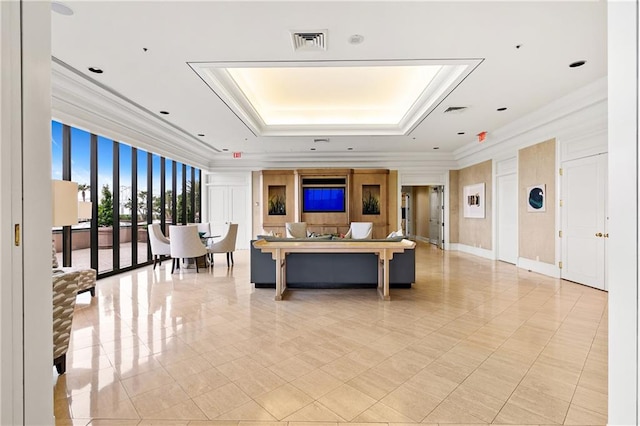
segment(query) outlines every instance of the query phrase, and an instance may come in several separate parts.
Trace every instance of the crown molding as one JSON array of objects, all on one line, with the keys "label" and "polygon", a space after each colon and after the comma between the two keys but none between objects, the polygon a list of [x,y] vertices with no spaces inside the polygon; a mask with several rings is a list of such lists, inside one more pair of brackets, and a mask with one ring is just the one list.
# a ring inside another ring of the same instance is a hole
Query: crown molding
[{"label": "crown molding", "polygon": [[196,167],[203,168],[207,165],[202,153],[213,154],[220,152],[196,137],[164,120],[142,106],[81,73],[67,64],[52,56],[52,118],[62,122],[148,151],[174,160],[183,162]]},{"label": "crown molding", "polygon": [[550,139],[566,137],[571,138],[592,134],[607,128],[607,76],[598,80],[506,125],[501,128],[489,133],[484,143],[470,143],[456,150],[453,154],[459,169],[488,160],[506,158],[517,154],[518,149]]}]

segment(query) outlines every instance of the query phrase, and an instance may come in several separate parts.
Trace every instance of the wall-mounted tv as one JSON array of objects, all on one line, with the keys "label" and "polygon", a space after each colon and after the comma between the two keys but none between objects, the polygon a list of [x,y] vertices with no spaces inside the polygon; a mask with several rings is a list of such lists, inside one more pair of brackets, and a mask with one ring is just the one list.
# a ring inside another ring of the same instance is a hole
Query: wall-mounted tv
[{"label": "wall-mounted tv", "polygon": [[345,212],[345,187],[303,187],[303,205],[302,209],[304,213],[315,212]]}]

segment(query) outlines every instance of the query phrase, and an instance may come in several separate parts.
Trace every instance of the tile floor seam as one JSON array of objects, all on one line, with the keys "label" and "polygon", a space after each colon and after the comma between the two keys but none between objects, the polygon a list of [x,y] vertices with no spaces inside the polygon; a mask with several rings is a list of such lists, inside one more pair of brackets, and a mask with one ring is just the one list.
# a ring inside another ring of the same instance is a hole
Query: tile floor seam
[{"label": "tile floor seam", "polygon": [[[571,399],[569,402],[569,410],[573,404],[573,400],[577,391],[578,387],[580,383],[580,380],[584,371],[584,368],[589,358],[590,353],[593,348],[593,345],[597,337],[597,332],[602,322],[606,312],[606,309],[603,309],[600,318],[598,322],[598,326],[591,341],[587,355],[584,360],[582,366],[577,382],[572,394]],[[563,424],[566,422],[569,411],[568,409],[564,416]],[[588,407],[582,407],[587,409],[592,410]],[[574,405],[580,406],[578,403]],[[580,298],[583,298],[582,294]]]},{"label": "tile floor seam", "polygon": [[[434,411],[456,390],[466,381],[466,379],[481,367],[491,355],[495,354],[498,349],[527,321],[523,320],[518,328],[517,328],[505,338],[502,344],[495,349],[473,370],[468,374],[466,378],[447,394],[427,415],[422,418],[421,423]],[[537,288],[537,286],[531,288],[529,292],[528,292],[518,299],[513,301],[499,313],[496,314],[491,318],[494,319],[519,301],[519,300],[528,295]],[[442,354],[421,370],[421,371],[427,368],[431,364],[439,359],[451,350],[466,340],[461,340],[457,343],[448,351]],[[500,412],[510,397],[508,397],[503,405],[491,422],[493,422]],[[534,315],[533,313],[529,318]],[[509,289],[505,289],[507,292]]]},{"label": "tile floor seam", "polygon": [[[575,307],[582,296],[581,294],[574,302],[571,309],[567,313],[564,317],[562,321],[551,336],[550,336],[545,345],[535,358],[530,364],[526,371],[514,389],[505,401],[505,402],[494,418],[493,418],[491,423],[494,423],[496,419],[499,415],[520,385],[542,353],[548,344],[549,341],[555,336],[570,313]],[[565,420],[570,407],[570,403],[564,417]],[[556,294],[560,291],[559,287],[554,294]],[[547,417],[539,415],[542,417]],[[562,285],[562,282],[559,284]],[[530,411],[525,409],[523,410]]]},{"label": "tile floor seam", "polygon": [[[162,352],[160,333],[156,336],[144,331],[145,326],[150,327],[152,320],[154,329],[159,325],[166,328],[173,338],[183,342],[198,355],[202,356],[202,350],[209,347],[206,342],[198,343],[197,334],[200,330],[214,333],[215,339],[220,339],[226,345],[239,345],[244,356],[251,352],[250,348],[254,346],[256,351],[260,351],[260,346],[270,340],[278,346],[291,349],[300,348],[304,340],[296,340],[288,335],[301,336],[307,335],[313,340],[314,333],[302,333],[300,326],[292,327],[285,324],[291,321],[304,321],[310,312],[321,316],[324,326],[313,327],[317,330],[334,330],[339,321],[329,319],[333,313],[338,314],[336,318],[349,322],[352,326],[346,335],[337,331],[323,337],[350,350],[339,357],[353,356],[352,360],[361,360],[355,355],[361,349],[371,346],[376,340],[391,345],[394,349],[379,360],[378,364],[386,361],[395,354],[405,351],[414,344],[435,335],[441,336],[445,348],[450,338],[455,343],[434,359],[421,358],[428,361],[423,367],[420,358],[414,358],[410,353],[397,359],[406,362],[410,373],[416,367],[421,367],[418,371],[383,395],[382,399],[437,361],[453,351],[460,353],[459,348],[467,342],[474,343],[469,339],[483,327],[493,321],[497,328],[495,336],[503,334],[499,330],[514,330],[500,340],[500,345],[492,348],[496,344],[489,342],[485,348],[464,347],[463,351],[472,350],[470,362],[454,357],[450,363],[454,367],[461,361],[472,368],[465,378],[446,394],[439,404],[459,388],[468,378],[482,366],[486,366],[489,358],[497,352],[525,325],[547,330],[554,323],[542,321],[536,324],[534,315],[544,321],[544,314],[564,314],[560,323],[545,342],[534,360],[530,362],[523,378],[527,375],[536,361],[541,357],[561,328],[567,329],[569,312],[573,314],[570,326],[572,330],[583,322],[588,325],[590,331],[593,324],[589,318],[590,309],[596,307],[600,309],[599,299],[589,297],[588,290],[578,292],[582,287],[577,285],[573,287],[568,284],[561,288],[557,288],[557,280],[548,279],[544,277],[532,279],[525,274],[520,274],[516,267],[500,269],[500,262],[493,262],[449,253],[455,261],[443,266],[442,262],[446,255],[438,252],[438,263],[434,263],[440,271],[434,281],[423,275],[413,288],[405,294],[401,291],[396,291],[398,303],[389,304],[374,303],[374,312],[362,315],[367,306],[372,306],[371,300],[364,300],[357,294],[350,295],[351,301],[338,303],[329,308],[325,307],[328,300],[335,300],[330,293],[318,292],[319,298],[315,299],[301,293],[300,304],[276,305],[265,291],[256,290],[247,286],[248,267],[239,274],[236,267],[237,282],[216,287],[216,293],[208,288],[212,280],[220,280],[220,276],[215,276],[211,273],[206,276],[190,276],[176,281],[173,277],[164,277],[165,271],[157,270],[152,279],[148,278],[149,285],[153,287],[155,303],[162,303],[163,297],[172,297],[177,308],[150,319],[149,313],[135,310],[136,301],[130,299],[134,290],[116,277],[106,281],[101,287],[100,294],[106,290],[118,297],[119,290],[123,310],[119,311],[106,304],[96,307],[94,303],[90,304],[91,311],[83,312],[82,327],[87,327],[96,315],[119,316],[123,329],[128,327],[140,342],[148,347],[150,354],[154,359],[157,354]],[[135,375],[128,377],[133,378],[144,373],[134,369],[126,370],[121,360],[119,365],[113,361],[114,355],[107,355],[107,347],[112,353],[122,349],[116,349],[117,343],[112,343],[113,337],[110,331],[115,325],[105,318],[101,332],[92,332],[92,337],[86,337],[86,333],[78,334],[79,349],[92,341],[99,341],[103,334],[109,342],[105,344],[99,343],[110,367],[117,371],[121,370],[125,375],[135,371]],[[601,338],[607,331],[604,325],[607,306],[600,315],[600,319],[591,338],[589,349],[582,365],[578,382],[584,376],[587,362],[606,363],[606,355],[600,355],[607,345]],[[470,274],[459,274],[460,268],[464,261],[469,261],[471,266],[488,278],[482,288],[468,285]],[[196,314],[187,311],[199,305],[207,311],[204,318],[205,322],[198,322]],[[543,334],[527,328],[521,335],[524,341],[530,338],[536,340]],[[225,322],[221,322],[220,318],[208,319],[214,314],[219,317],[224,316],[228,324],[233,325],[232,332],[216,331],[224,327]],[[288,381],[284,379],[286,383],[310,397],[311,403],[319,401],[293,384],[294,380]],[[195,289],[207,298],[203,300],[184,294]],[[405,335],[395,339],[394,334],[402,331],[403,323],[408,325]],[[410,303],[408,315],[404,315],[399,307],[405,303]],[[259,323],[269,322],[273,319],[279,325],[272,327],[259,326]],[[145,424],[134,405],[130,414],[139,416],[138,424]],[[434,316],[437,328],[431,329],[427,320]],[[380,329],[372,328],[373,324],[377,324],[386,330],[385,334],[379,336]],[[169,374],[173,382],[186,392],[181,382]],[[356,334],[361,326],[369,327],[361,337]],[[73,404],[68,403],[68,416],[73,417]],[[565,334],[559,343],[572,345]],[[568,299],[571,304],[571,310],[565,314],[565,304]],[[361,374],[369,370],[374,370],[376,366],[369,367],[366,361],[362,366],[367,367]],[[86,361],[80,357],[78,366],[82,368],[86,366]],[[300,425],[300,422],[280,422],[281,425]],[[323,365],[317,365],[314,360],[312,371],[319,370]],[[559,303],[555,310],[552,305],[554,295]],[[247,321],[245,312],[252,312],[251,322]],[[203,357],[207,360],[222,357],[221,353],[212,357]],[[225,424],[240,424],[241,421],[224,421]],[[130,400],[129,390],[124,387],[124,395]],[[481,323],[480,328],[474,328],[474,319]],[[228,305],[230,294],[234,297],[232,305]],[[138,335],[137,324],[142,326],[142,333]],[[173,353],[164,357],[165,361],[173,358]],[[375,422],[379,425],[390,425],[390,422]],[[178,289],[180,283],[188,284],[185,288]],[[522,386],[522,377],[514,389]],[[575,307],[579,300],[581,304],[578,312]],[[187,341],[192,341],[196,337],[193,348]],[[72,387],[67,386],[61,390],[71,391]],[[250,398],[257,406],[262,407],[255,399]],[[146,281],[138,279],[140,285],[145,285]],[[344,381],[339,379],[341,383],[350,385],[350,381]],[[237,341],[232,338],[232,333],[237,334]],[[516,354],[515,360],[525,360]],[[144,270],[137,270],[135,274],[144,273]],[[564,288],[569,290],[559,297]],[[345,346],[341,337],[348,339]],[[269,422],[249,422],[260,423],[266,426]],[[123,334],[129,335],[128,330],[123,330]],[[161,280],[170,278],[167,284]],[[486,328],[487,333],[493,333],[491,329]],[[512,390],[506,401],[514,394]],[[583,345],[578,338],[579,348]],[[445,378],[447,371],[441,371]],[[166,369],[162,362],[159,367]],[[127,368],[132,364],[127,360]],[[576,391],[574,386],[572,401]],[[129,304],[135,309],[132,313]],[[357,417],[368,410],[364,409]],[[595,348],[597,338],[599,347]],[[375,340],[370,340],[371,336],[375,336]],[[520,342],[513,340],[516,346]],[[202,278],[196,283],[195,278]],[[122,377],[118,374],[119,383]],[[467,332],[471,328],[475,329],[471,332]],[[323,334],[317,333],[316,338]],[[142,365],[142,360],[136,364]],[[504,408],[504,403],[498,413]],[[126,341],[123,345],[131,344]],[[421,420],[427,419],[428,414]],[[552,349],[558,349],[555,345]]]}]

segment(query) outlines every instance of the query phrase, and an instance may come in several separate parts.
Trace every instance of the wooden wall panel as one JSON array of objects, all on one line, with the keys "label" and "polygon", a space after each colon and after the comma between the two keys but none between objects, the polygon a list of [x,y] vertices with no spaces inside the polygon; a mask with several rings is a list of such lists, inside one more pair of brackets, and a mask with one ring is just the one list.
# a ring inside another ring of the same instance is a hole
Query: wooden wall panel
[{"label": "wooden wall panel", "polygon": [[[551,264],[555,264],[556,255],[555,251],[556,181],[556,143],[555,138],[547,141],[519,150],[518,173],[519,257]],[[527,205],[528,197],[527,188],[540,184],[546,184],[545,200],[546,208],[544,212],[527,212]]]},{"label": "wooden wall panel", "polygon": [[[458,242],[465,245],[490,250],[492,249],[492,170],[492,161],[490,160],[462,169],[458,170],[458,191],[457,195],[459,224],[458,231]],[[484,196],[485,218],[464,218],[464,209],[463,190],[464,186],[485,183],[485,192]]]}]

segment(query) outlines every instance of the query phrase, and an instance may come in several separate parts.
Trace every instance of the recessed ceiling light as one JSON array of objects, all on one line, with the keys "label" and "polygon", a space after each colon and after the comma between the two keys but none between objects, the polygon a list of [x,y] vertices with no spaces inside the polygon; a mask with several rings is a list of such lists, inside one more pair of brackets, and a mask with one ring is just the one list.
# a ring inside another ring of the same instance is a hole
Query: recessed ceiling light
[{"label": "recessed ceiling light", "polygon": [[460,135],[464,135],[466,133],[464,132],[459,132],[456,134]]},{"label": "recessed ceiling light", "polygon": [[311,151],[315,151],[317,149],[315,148],[310,148]]},{"label": "recessed ceiling light", "polygon": [[501,111],[499,112],[504,111],[508,109],[505,107],[501,107],[496,109],[498,110],[496,111]]},{"label": "recessed ceiling light", "polygon": [[352,147],[348,147],[347,150],[353,150],[353,148]]},{"label": "recessed ceiling light", "polygon": [[95,67],[90,67],[87,69],[91,72],[98,74],[102,74],[103,72],[103,70],[99,68]]},{"label": "recessed ceiling light", "polygon": [[222,151],[226,151],[225,152],[230,150],[226,149],[228,148],[223,148]]},{"label": "recessed ceiling light", "polygon": [[147,52],[148,50],[148,48],[144,47],[142,48],[144,52]]},{"label": "recessed ceiling light", "polygon": [[51,3],[51,9],[52,11],[65,16],[72,16],[74,13],[72,9],[68,6],[60,2],[55,1]]},{"label": "recessed ceiling light", "polygon": [[516,49],[520,49],[522,46],[522,44],[519,44],[515,46]]},{"label": "recessed ceiling light", "polygon": [[434,150],[438,150],[441,148],[437,147],[433,147]]},{"label": "recessed ceiling light", "polygon": [[160,114],[166,115],[169,115],[169,112],[167,111],[160,111],[159,110]]},{"label": "recessed ceiling light", "polygon": [[574,68],[582,66],[587,62],[584,60],[579,60],[581,61],[577,61],[570,64],[569,65],[570,68]]},{"label": "recessed ceiling light", "polygon": [[199,133],[198,136],[200,137],[204,137],[205,135],[206,134]]},{"label": "recessed ceiling light", "polygon": [[362,35],[358,34],[354,34],[349,37],[349,43],[355,45],[360,44],[364,41],[364,37]]}]

